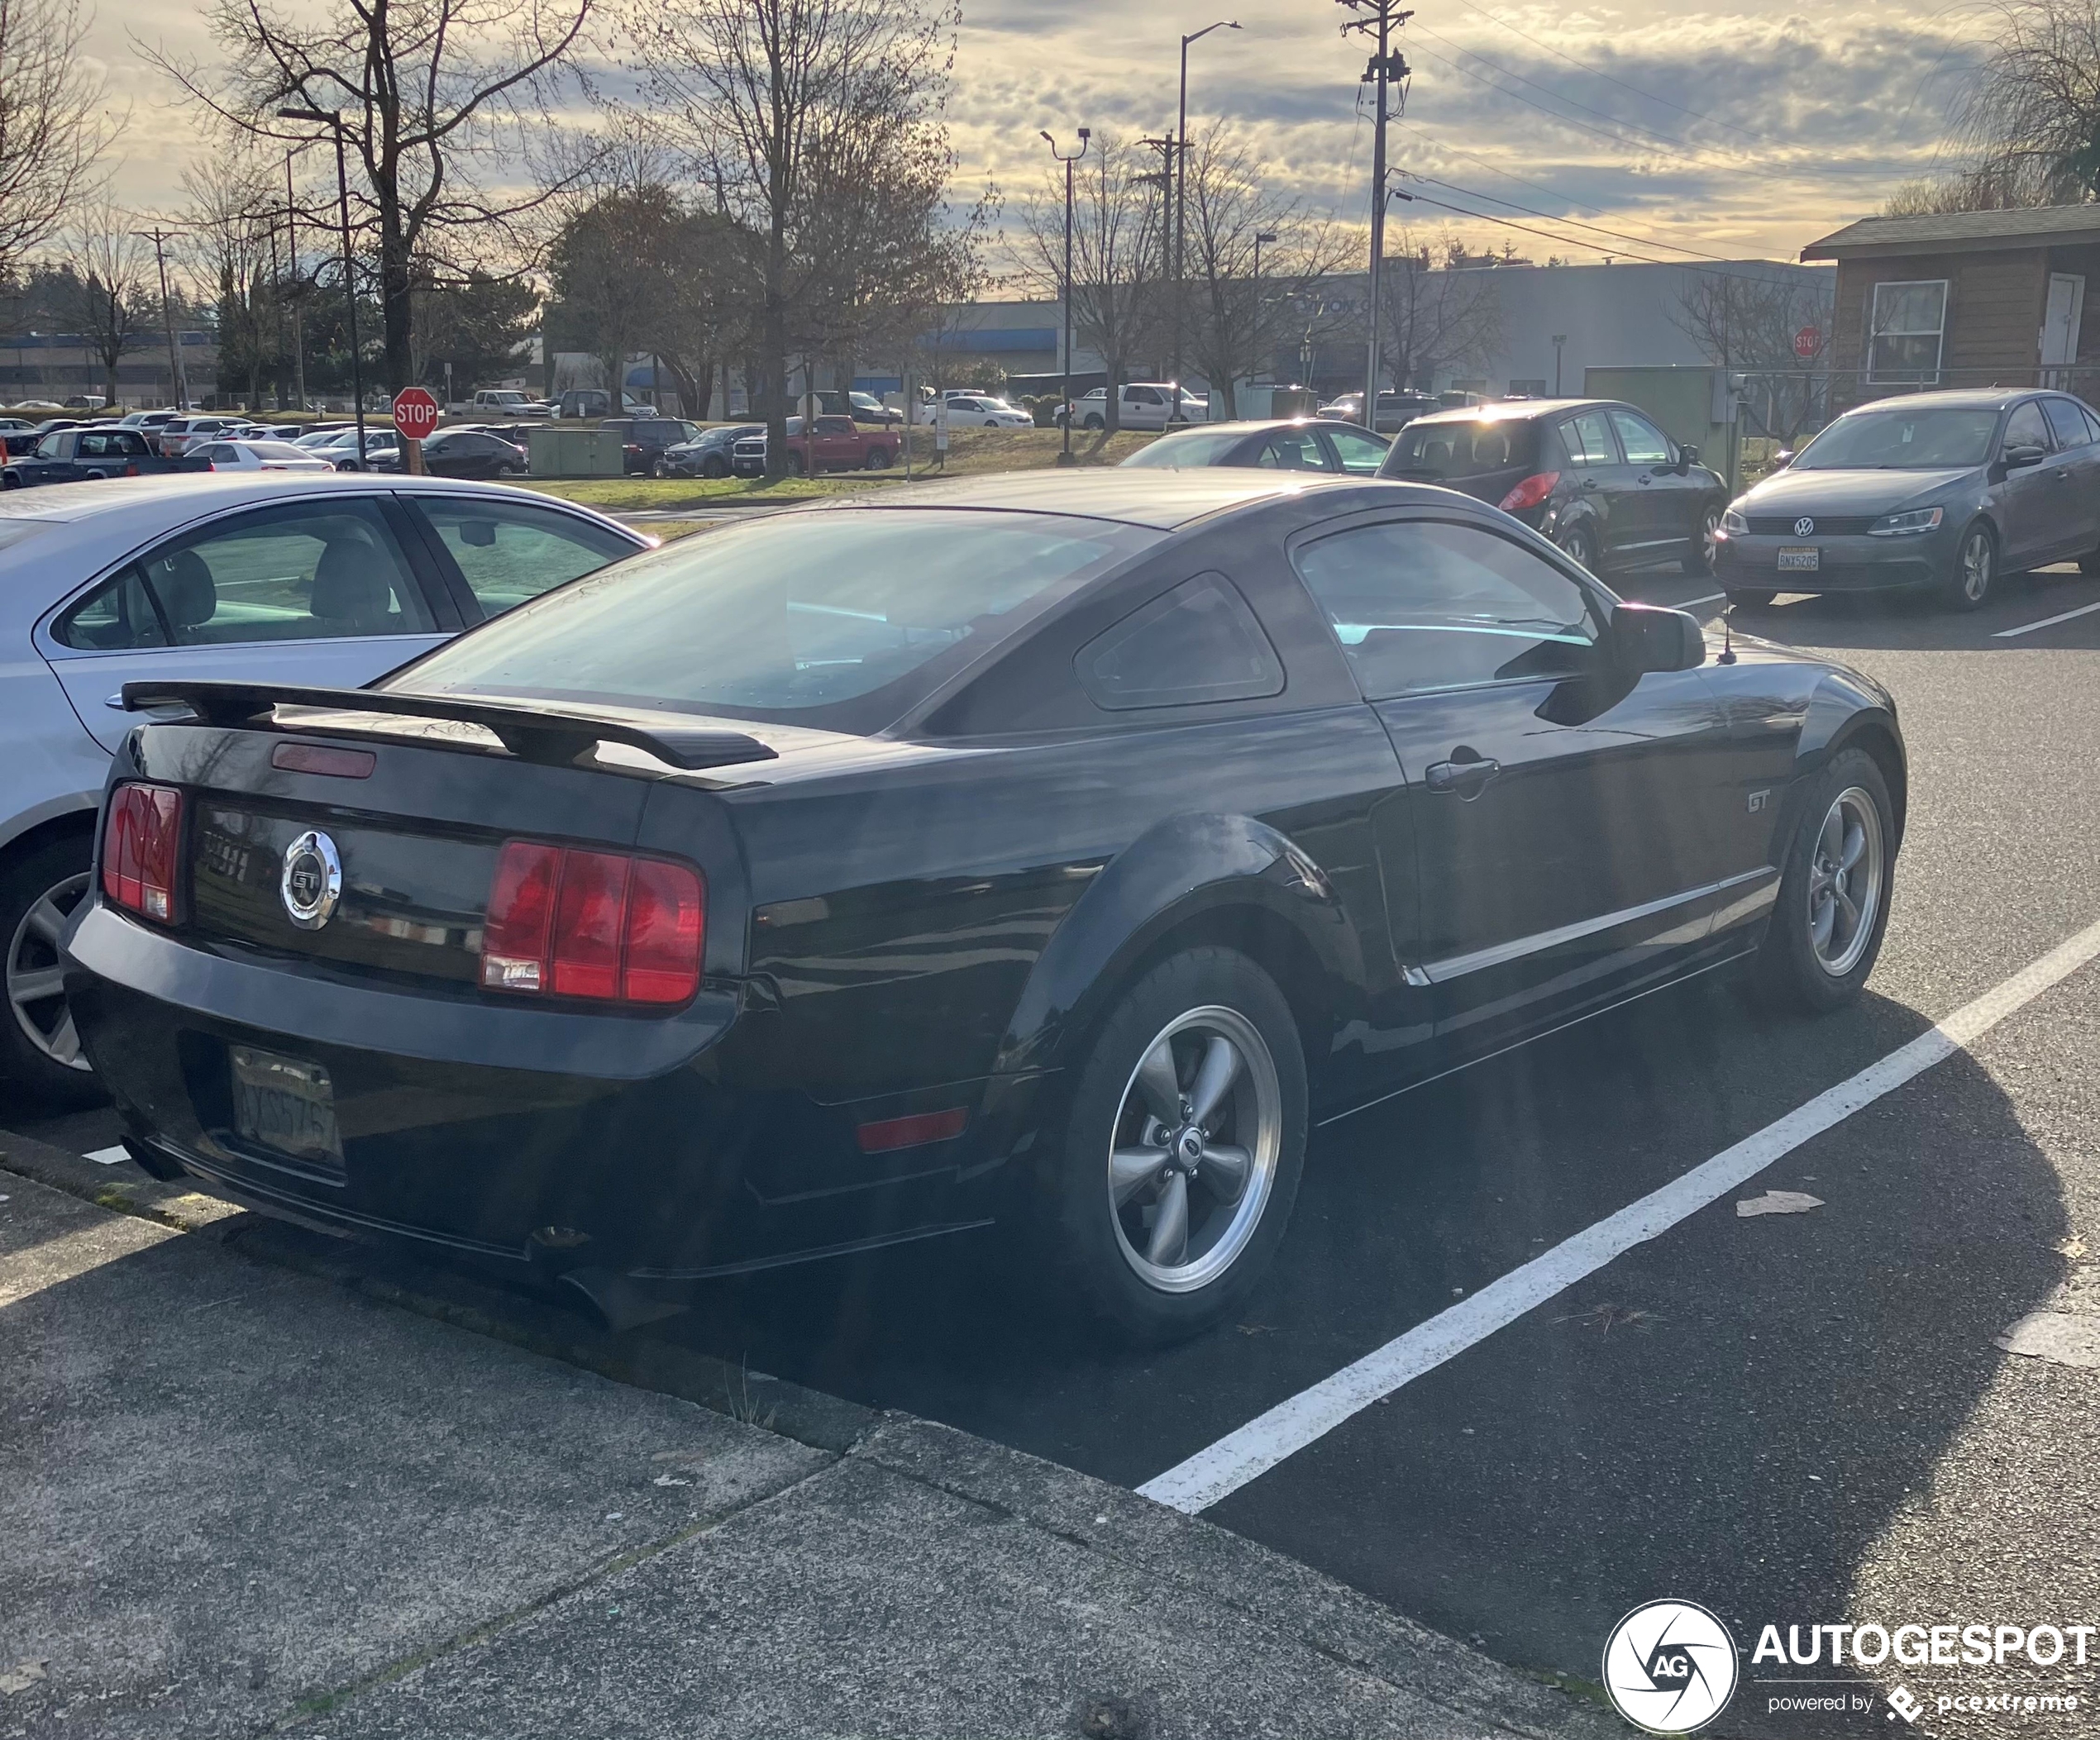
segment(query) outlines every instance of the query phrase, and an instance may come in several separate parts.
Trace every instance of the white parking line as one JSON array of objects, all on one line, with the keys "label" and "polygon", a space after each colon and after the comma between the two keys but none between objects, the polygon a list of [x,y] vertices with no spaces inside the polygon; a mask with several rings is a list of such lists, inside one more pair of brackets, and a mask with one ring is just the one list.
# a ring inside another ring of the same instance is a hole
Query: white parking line
[{"label": "white parking line", "polygon": [[2035,622],[2006,630],[1996,632],[1993,637],[2006,638],[2021,636],[2100,611],[2100,601]]},{"label": "white parking line", "polygon": [[1674,608],[1686,609],[1703,603],[1724,600],[1727,595],[1724,591],[1686,600]]},{"label": "white parking line", "polygon": [[1288,1399],[1137,1489],[1140,1494],[1188,1514],[1205,1510],[1340,1425],[1363,1409],[1446,1362],[1634,1247],[1663,1232],[1746,1181],[1794,1149],[1970,1044],[1992,1027],[2100,955],[2100,922],[2095,922],[1898,1049],[1681,1176],[1579,1233],[1313,1386]]},{"label": "white parking line", "polygon": [[91,1161],[103,1165],[113,1165],[122,1163],[130,1158],[128,1151],[121,1146],[114,1146],[88,1152],[84,1157]]}]

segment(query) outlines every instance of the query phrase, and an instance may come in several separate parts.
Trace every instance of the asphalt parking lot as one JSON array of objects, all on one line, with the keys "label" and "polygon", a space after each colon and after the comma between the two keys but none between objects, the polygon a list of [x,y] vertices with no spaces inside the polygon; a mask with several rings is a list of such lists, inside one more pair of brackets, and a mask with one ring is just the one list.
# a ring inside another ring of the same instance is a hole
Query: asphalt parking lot
[{"label": "asphalt parking lot", "polygon": [[[2002,1351],[1996,1340],[2031,1313],[2100,1313],[2100,962],[2069,972],[1930,1070],[1778,1155],[1767,1170],[1367,1405],[1209,1506],[1205,1514],[1525,1669],[1593,1680],[1604,1636],[1629,1608],[1663,1595],[1701,1603],[1735,1630],[1749,1681],[1718,1731],[1749,1735],[1888,1732],[1888,1715],[1768,1717],[1765,1683],[1831,1678],[1830,1667],[1749,1662],[1764,1624],[2093,1622],[2100,1560],[2100,1369]],[[1760,1017],[1720,982],[1689,986],[1447,1078],[1318,1132],[1282,1257],[1238,1325],[1162,1355],[1119,1355],[983,1307],[981,1279],[938,1244],[844,1270],[788,1272],[723,1288],[650,1332],[840,1395],[943,1422],[1136,1488],[1859,1074],[2100,920],[2100,579],[2055,571],[2012,580],[1984,612],[1958,617],[1903,601],[1786,598],[1736,627],[1849,660],[1897,694],[1911,757],[1911,805],[1887,945],[1863,1002],[1821,1021]],[[1915,1670],[1911,1690],[2100,1690],[2100,1650],[2085,1669]],[[108,1113],[48,1118],[15,1108],[0,1122],[85,1154],[114,1139]],[[1627,589],[1711,613],[1710,582],[1669,580]],[[1733,1205],[1773,1189],[1817,1198],[1804,1213],[1741,1217]],[[1924,1733],[1998,1732],[1989,1718],[1926,1715]],[[2083,1714],[2048,1732],[2100,1732]]]}]

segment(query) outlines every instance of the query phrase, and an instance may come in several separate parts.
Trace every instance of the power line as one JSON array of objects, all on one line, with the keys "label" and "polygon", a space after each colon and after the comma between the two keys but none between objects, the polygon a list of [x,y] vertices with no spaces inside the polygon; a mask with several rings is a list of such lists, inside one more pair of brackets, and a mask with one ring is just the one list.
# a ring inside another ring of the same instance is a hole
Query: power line
[{"label": "power line", "polygon": [[1659,237],[1644,237],[1526,207],[1514,202],[1430,176],[1415,174],[1413,179],[1472,198],[1479,198],[1539,218],[1641,246],[1659,246],[1698,258],[1726,264],[1726,257],[1713,255]]},{"label": "power line", "polygon": [[[1427,49],[1419,52],[1494,92],[1522,102],[1564,126],[1577,128],[1622,149],[1641,145],[1641,141],[1630,140],[1622,133],[1613,133],[1555,110],[1493,81],[1470,69]],[[1686,150],[1690,148],[1679,145],[1673,148]]]},{"label": "power line", "polygon": [[1462,4],[1501,28],[1589,74],[1617,85],[1637,95],[1680,112],[1697,120],[1706,121],[1757,141],[1761,137],[1754,132],[1706,112],[1692,109],[1601,70],[1526,32],[1469,0],[1459,0]]},{"label": "power line", "polygon": [[1458,52],[1476,60],[1562,103],[1604,120],[1614,126],[1648,135],[1649,138],[1677,150],[1690,151],[1695,148],[1682,140],[1569,98],[1485,55],[1425,28],[1420,31]]},{"label": "power line", "polygon": [[[1453,205],[1425,194],[1415,194],[1415,198],[1419,202],[1490,223],[1538,236],[1563,246],[1595,246],[1573,240],[1566,236],[1534,228],[1493,214],[1484,214],[1470,209]],[[1687,262],[1656,260],[1637,255],[1630,255],[1638,262],[1661,265],[1686,266]]]}]

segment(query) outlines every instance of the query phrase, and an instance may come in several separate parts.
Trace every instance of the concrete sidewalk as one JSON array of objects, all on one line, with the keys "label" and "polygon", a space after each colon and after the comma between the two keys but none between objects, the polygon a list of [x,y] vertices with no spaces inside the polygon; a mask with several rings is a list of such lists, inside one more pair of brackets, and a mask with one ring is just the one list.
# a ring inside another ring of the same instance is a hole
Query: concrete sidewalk
[{"label": "concrete sidewalk", "polygon": [[1601,1735],[1625,1731],[1599,1709],[1522,1678],[1265,1548],[1089,1478],[935,1424],[870,1411],[644,1344],[345,1245],[260,1222],[150,1181],[0,1133],[0,1736],[238,1736],[296,1726],[326,1737],[818,1735],[1138,1737]]}]

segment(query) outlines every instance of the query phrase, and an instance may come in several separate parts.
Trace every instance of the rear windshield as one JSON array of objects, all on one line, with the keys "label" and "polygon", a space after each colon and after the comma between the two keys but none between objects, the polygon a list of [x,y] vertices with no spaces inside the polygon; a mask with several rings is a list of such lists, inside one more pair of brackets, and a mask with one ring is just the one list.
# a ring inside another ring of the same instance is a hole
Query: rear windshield
[{"label": "rear windshield", "polygon": [[1126,466],[1167,468],[1207,466],[1217,464],[1246,437],[1245,430],[1228,431],[1200,431],[1159,437],[1121,462]]},{"label": "rear windshield", "polygon": [[510,612],[418,662],[387,685],[411,692],[512,694],[759,718],[866,732],[891,723],[948,677],[1099,574],[1165,536],[1157,530],[1052,515],[933,509],[834,509],[790,513],[684,540],[616,564]]},{"label": "rear windshield", "polygon": [[1988,459],[1999,413],[1994,408],[1941,408],[1926,410],[1875,412],[1846,415],[1829,426],[1805,448],[1793,463],[1793,469],[1939,469],[1983,465]]},{"label": "rear windshield", "polygon": [[1410,425],[1396,437],[1382,474],[1445,480],[1464,479],[1515,468],[1532,468],[1537,454],[1539,423],[1534,420],[1498,418],[1472,422],[1452,421],[1417,422]]}]

